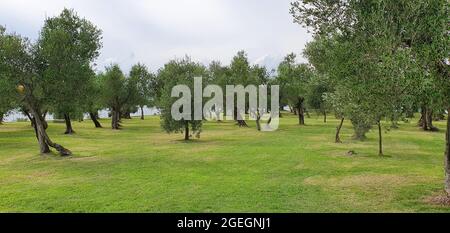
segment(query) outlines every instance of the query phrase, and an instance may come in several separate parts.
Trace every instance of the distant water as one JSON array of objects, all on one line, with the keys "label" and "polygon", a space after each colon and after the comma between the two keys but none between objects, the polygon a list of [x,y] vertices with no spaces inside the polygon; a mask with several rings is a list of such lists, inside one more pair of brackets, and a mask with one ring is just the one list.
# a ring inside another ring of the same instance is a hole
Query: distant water
[{"label": "distant water", "polygon": [[[16,110],[9,112],[9,114],[2,120],[5,122],[14,122],[18,120],[28,120],[27,116]],[[152,108],[144,107],[144,115],[157,115],[160,113],[158,109],[154,108]],[[110,112],[106,109],[104,109],[99,111],[99,117],[102,118],[108,118],[108,113]],[[49,121],[54,120],[53,114],[47,114],[45,119]],[[131,116],[140,116],[141,114],[140,108],[136,113],[132,113]],[[84,118],[87,119],[89,118],[89,114],[85,114]]]}]

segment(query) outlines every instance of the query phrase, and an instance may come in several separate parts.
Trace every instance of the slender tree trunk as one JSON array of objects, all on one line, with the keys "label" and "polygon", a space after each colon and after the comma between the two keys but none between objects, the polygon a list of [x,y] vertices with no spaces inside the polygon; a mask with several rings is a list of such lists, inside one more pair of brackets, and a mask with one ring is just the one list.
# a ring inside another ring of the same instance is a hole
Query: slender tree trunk
[{"label": "slender tree trunk", "polygon": [[140,106],[141,112],[141,120],[144,120],[144,111],[143,106]]},{"label": "slender tree trunk", "polygon": [[261,131],[261,127],[260,122],[261,116],[259,112],[260,111],[257,111],[256,116],[256,122],[257,130],[260,131]]},{"label": "slender tree trunk", "polygon": [[335,143],[342,143],[342,142],[340,138],[340,132],[344,122],[344,118],[341,118],[340,124],[338,126],[336,130],[335,141]]},{"label": "slender tree trunk", "polygon": [[1,113],[0,111],[0,125],[4,124],[3,123],[3,121],[4,113]]},{"label": "slender tree trunk", "polygon": [[297,101],[298,101],[297,104],[296,108],[297,107],[299,122],[300,125],[305,125],[305,113],[304,109],[303,104],[304,99],[301,97],[299,97]]},{"label": "slender tree trunk", "polygon": [[382,138],[382,131],[381,122],[382,121],[378,120],[378,125],[379,141],[379,156],[383,156]]},{"label": "slender tree trunk", "polygon": [[70,116],[69,114],[65,113],[64,112],[64,116],[66,127],[65,135],[66,134],[73,134],[75,133],[72,127]]},{"label": "slender tree trunk", "polygon": [[324,110],[324,123],[327,123],[327,114]]},{"label": "slender tree trunk", "polygon": [[102,128],[102,126],[98,120],[98,113],[90,112],[89,111],[89,115],[94,124],[96,128]]},{"label": "slender tree trunk", "polygon": [[184,140],[189,140],[189,123],[187,122],[185,122],[185,135]]},{"label": "slender tree trunk", "polygon": [[446,142],[445,159],[445,177],[446,175],[445,183],[445,190],[448,196],[450,197],[450,107],[446,110],[448,111],[447,116],[447,123],[446,138]]},{"label": "slender tree trunk", "polygon": [[301,125],[305,125],[305,120],[303,119],[305,119],[304,115],[304,111],[303,106],[302,108],[301,106],[297,108],[298,112],[299,124]]}]

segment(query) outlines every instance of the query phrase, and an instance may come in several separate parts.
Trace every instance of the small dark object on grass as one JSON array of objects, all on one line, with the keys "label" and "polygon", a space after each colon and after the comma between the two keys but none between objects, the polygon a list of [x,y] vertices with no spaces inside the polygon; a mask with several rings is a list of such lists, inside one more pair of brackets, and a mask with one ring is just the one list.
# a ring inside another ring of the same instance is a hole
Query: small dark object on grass
[{"label": "small dark object on grass", "polygon": [[348,157],[349,156],[356,155],[357,153],[353,150],[351,150],[347,152]]}]

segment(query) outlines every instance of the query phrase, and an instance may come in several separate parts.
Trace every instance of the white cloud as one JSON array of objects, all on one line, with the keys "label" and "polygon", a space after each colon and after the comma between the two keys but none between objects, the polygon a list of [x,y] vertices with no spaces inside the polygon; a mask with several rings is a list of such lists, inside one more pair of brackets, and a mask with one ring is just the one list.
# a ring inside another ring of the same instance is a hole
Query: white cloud
[{"label": "white cloud", "polygon": [[292,22],[292,18],[288,13],[290,0],[207,0],[153,0],[149,1],[137,0],[133,1],[103,0],[96,1],[80,0],[75,1],[63,0],[42,0],[38,1],[28,0],[0,0],[0,24],[6,25],[8,30],[16,32],[33,39],[37,38],[40,29],[46,16],[55,16],[65,7],[75,9],[80,16],[87,18],[103,30],[103,48],[97,63],[100,69],[112,62],[117,62],[127,71],[135,62],[144,62],[155,71],[170,59],[188,54],[194,59],[201,62],[208,62],[212,60],[218,60],[227,65],[237,51],[244,49],[248,53],[250,61],[274,67],[288,53],[293,52],[300,54],[305,44],[311,37],[306,30]]}]

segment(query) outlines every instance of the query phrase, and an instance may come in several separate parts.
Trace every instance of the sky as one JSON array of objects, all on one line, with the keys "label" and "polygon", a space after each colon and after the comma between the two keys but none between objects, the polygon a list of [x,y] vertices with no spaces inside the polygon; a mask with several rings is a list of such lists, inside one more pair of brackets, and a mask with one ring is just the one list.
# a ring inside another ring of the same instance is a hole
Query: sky
[{"label": "sky", "polygon": [[132,65],[138,62],[144,63],[154,72],[171,59],[181,58],[188,54],[193,60],[206,64],[216,59],[225,65],[229,64],[233,56],[240,50],[246,50],[250,63],[265,65],[270,69],[275,68],[285,55],[292,52],[297,53],[299,62],[306,62],[301,56],[305,44],[313,38],[302,26],[292,23],[292,17],[289,13],[290,0],[134,0],[96,0],[0,0],[0,24],[6,27],[8,32],[15,32],[33,40],[37,39],[40,30],[46,17],[52,17],[57,15],[65,8],[72,8],[82,17],[86,18],[101,29],[103,33],[101,54],[96,62],[96,70],[103,70],[106,65],[117,63],[127,72]]}]

